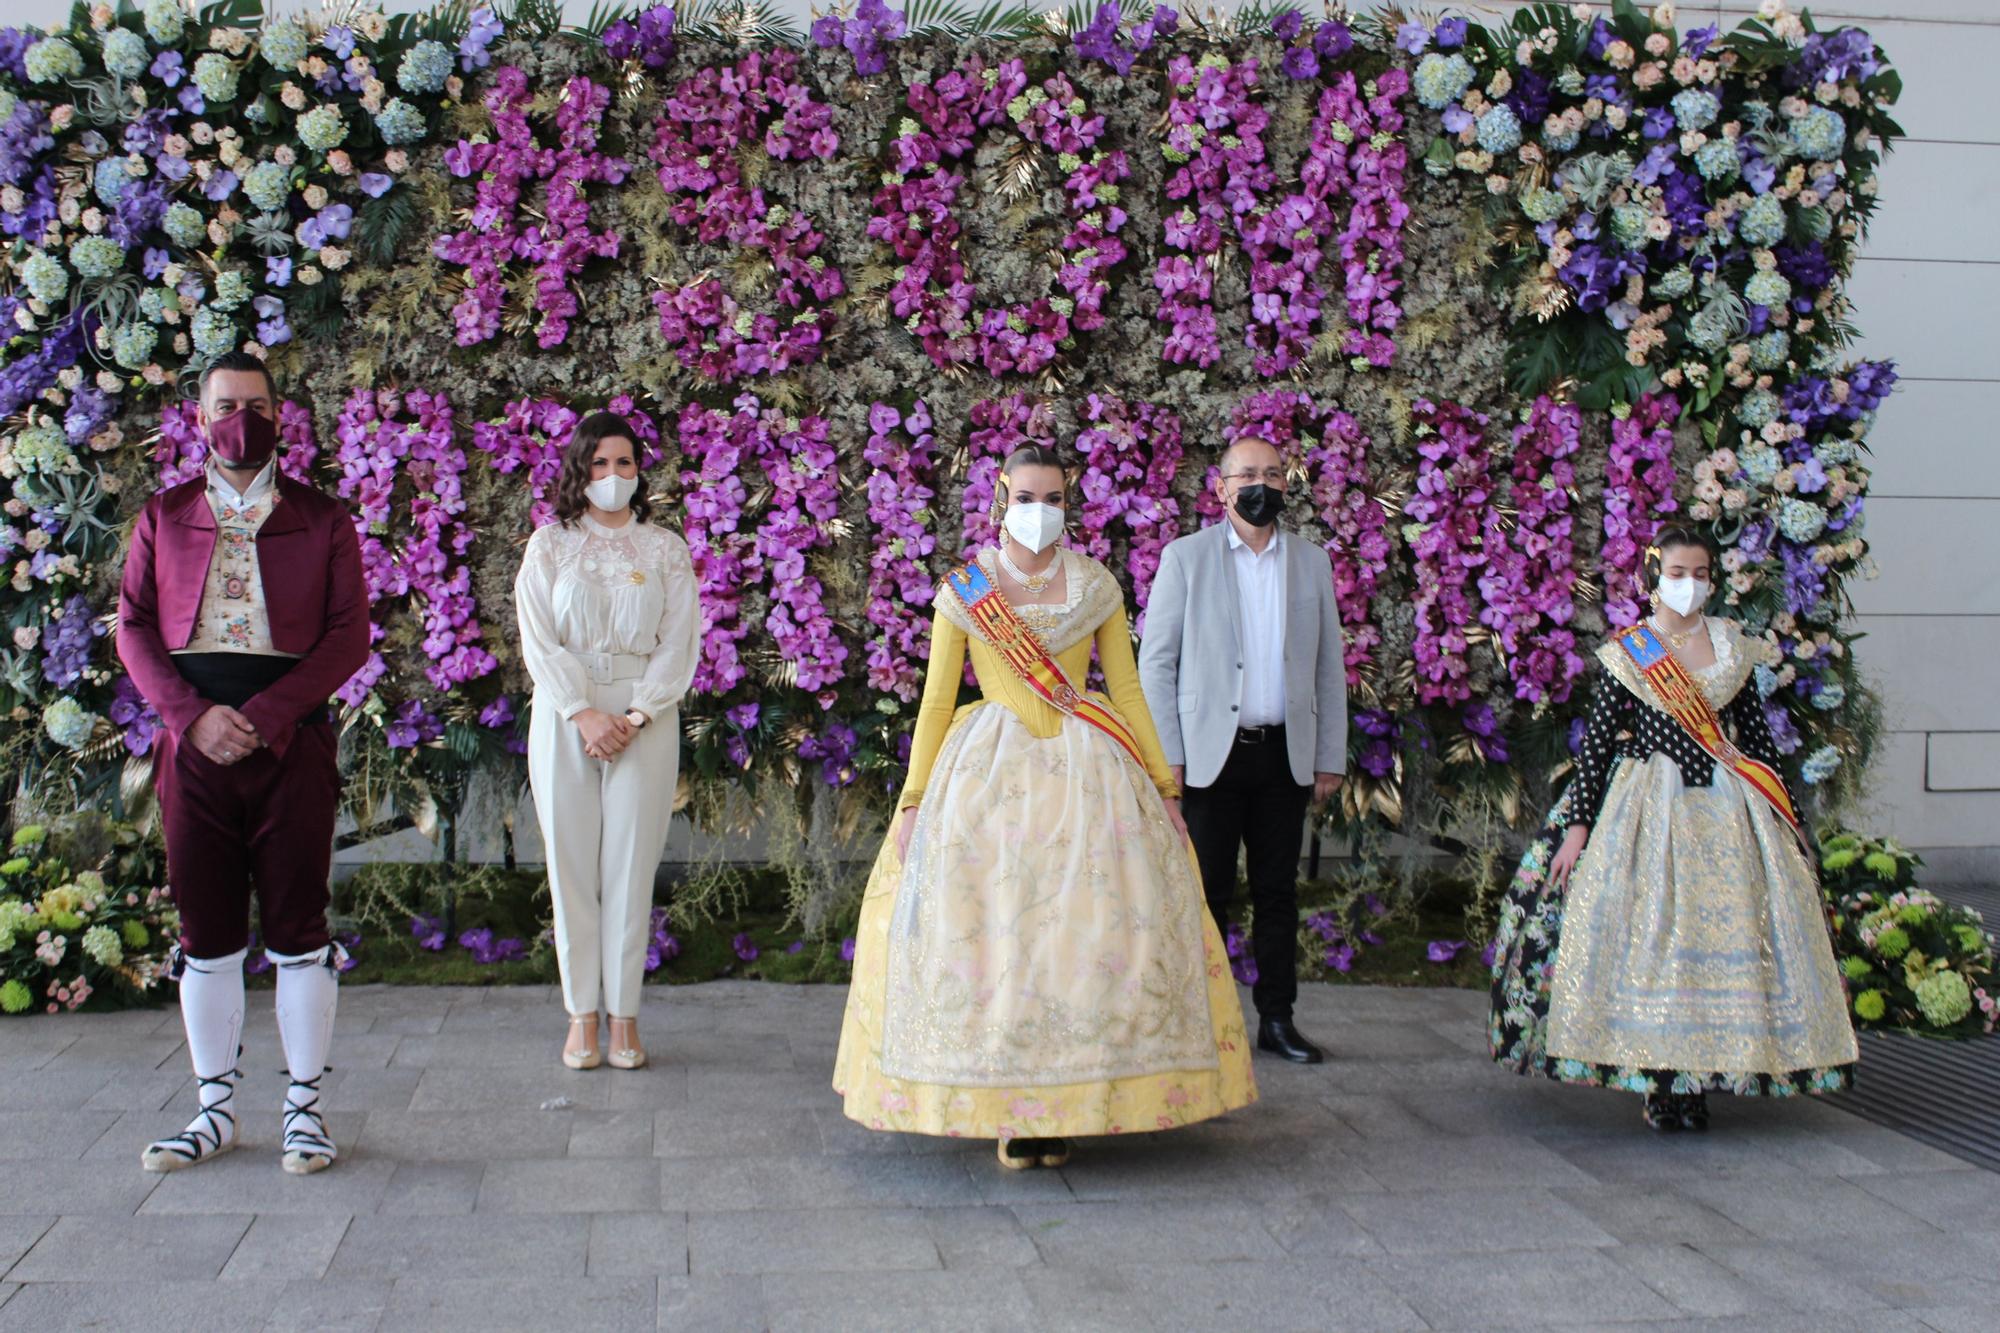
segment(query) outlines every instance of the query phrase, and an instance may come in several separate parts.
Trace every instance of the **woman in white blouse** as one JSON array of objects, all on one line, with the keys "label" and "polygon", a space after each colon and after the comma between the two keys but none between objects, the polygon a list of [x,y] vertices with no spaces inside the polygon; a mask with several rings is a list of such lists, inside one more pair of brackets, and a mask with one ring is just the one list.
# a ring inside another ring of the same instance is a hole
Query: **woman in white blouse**
[{"label": "woman in white blouse", "polygon": [[529,767],[554,900],[555,938],[569,1028],[562,1061],[573,1069],[598,1066],[599,999],[609,1016],[609,1062],[618,1069],[643,1066],[637,1019],[655,873],[665,850],[678,774],[679,705],[696,669],[700,624],[696,577],[685,540],[650,521],[633,430],[620,415],[601,411],[579,422],[563,457],[557,488],[556,521],[532,534],[515,587],[523,655],[535,687],[529,741]]}]

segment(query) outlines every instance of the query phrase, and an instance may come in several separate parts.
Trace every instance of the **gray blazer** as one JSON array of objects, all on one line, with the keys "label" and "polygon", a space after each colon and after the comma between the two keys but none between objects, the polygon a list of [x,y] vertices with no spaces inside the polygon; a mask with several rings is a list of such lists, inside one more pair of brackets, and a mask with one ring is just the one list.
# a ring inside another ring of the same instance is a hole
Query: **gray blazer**
[{"label": "gray blazer", "polygon": [[[1146,609],[1146,624],[1138,660],[1142,686],[1169,764],[1186,766],[1186,786],[1205,787],[1215,783],[1235,741],[1241,692],[1241,603],[1224,521],[1166,546]],[[1300,785],[1312,784],[1315,772],[1343,773],[1346,767],[1348,736],[1343,645],[1329,557],[1322,548],[1293,534],[1285,539],[1286,617],[1284,656],[1287,748],[1293,774]]]}]

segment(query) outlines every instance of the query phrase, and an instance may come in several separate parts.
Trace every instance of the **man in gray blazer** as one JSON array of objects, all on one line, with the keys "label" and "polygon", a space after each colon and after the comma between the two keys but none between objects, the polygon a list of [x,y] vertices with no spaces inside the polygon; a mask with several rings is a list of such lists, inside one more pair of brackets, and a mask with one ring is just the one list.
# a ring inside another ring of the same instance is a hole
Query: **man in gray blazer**
[{"label": "man in gray blazer", "polygon": [[1297,991],[1298,867],[1308,806],[1322,805],[1336,793],[1346,766],[1347,726],[1343,647],[1329,557],[1321,547],[1279,529],[1288,478],[1278,448],[1258,436],[1236,438],[1224,454],[1217,486],[1228,520],[1167,545],[1149,599],[1139,661],[1143,689],[1170,766],[1184,789],[1183,811],[1217,927],[1224,930],[1235,891],[1238,848],[1244,848],[1254,918],[1252,935],[1259,1048],[1299,1063],[1317,1063],[1323,1052],[1297,1032],[1292,1017]]}]

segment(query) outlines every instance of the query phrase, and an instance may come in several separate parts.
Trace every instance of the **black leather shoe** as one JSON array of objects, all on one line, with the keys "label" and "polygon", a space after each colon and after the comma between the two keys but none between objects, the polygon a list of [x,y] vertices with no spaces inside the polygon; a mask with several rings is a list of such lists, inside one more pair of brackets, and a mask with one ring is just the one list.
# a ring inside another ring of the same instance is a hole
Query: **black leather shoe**
[{"label": "black leather shoe", "polygon": [[1258,1040],[1259,1049],[1277,1054],[1288,1061],[1303,1064],[1321,1063],[1325,1057],[1322,1050],[1303,1037],[1288,1018],[1265,1018],[1260,1021]]}]

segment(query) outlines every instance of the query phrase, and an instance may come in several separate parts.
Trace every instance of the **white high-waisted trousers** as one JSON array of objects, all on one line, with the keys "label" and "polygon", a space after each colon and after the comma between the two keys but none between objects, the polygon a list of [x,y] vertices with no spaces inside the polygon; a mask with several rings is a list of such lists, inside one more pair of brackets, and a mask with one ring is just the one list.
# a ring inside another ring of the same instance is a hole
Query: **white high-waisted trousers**
[{"label": "white high-waisted trousers", "polygon": [[[654,717],[612,762],[588,757],[579,728],[538,699],[532,714],[528,748],[530,778],[544,845],[554,907],[554,933],[566,1009],[574,1015],[602,1010],[618,1017],[637,1017],[656,872],[666,847],[678,778],[679,718],[677,707]],[[589,706],[617,717],[627,709],[644,657],[612,657],[611,680],[592,680]]]}]

